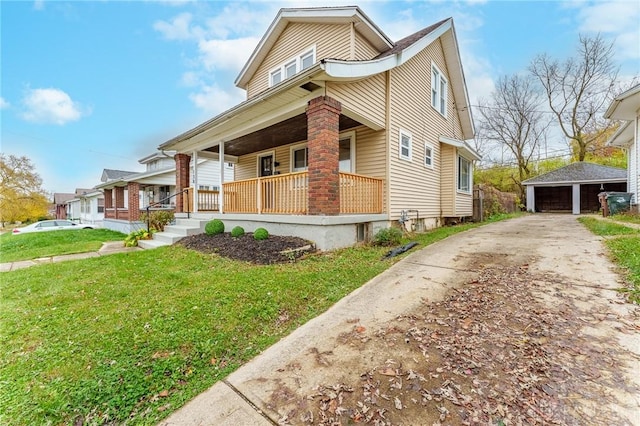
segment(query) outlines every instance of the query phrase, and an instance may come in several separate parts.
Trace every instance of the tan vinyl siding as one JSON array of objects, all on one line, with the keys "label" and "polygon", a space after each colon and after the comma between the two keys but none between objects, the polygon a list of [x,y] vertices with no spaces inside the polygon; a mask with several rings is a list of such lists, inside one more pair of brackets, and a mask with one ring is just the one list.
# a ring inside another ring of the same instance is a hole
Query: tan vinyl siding
[{"label": "tan vinyl siding", "polygon": [[356,174],[385,179],[386,172],[385,168],[386,158],[386,134],[384,130],[380,131],[375,131],[362,125],[356,131]]},{"label": "tan vinyl siding", "polygon": [[256,178],[258,173],[258,157],[268,153],[274,153],[274,161],[281,163],[275,170],[283,174],[290,172],[290,147],[299,143],[303,143],[305,141],[301,141],[294,144],[282,146],[271,149],[249,154],[239,157],[238,162],[235,167],[236,180],[242,180]]},{"label": "tan vinyl siding", "polygon": [[[402,66],[391,71],[390,76],[390,112],[391,120],[389,128],[390,144],[390,211],[392,219],[398,219],[401,210],[418,209],[421,217],[441,217],[441,182],[445,166],[442,154],[443,145],[439,144],[439,136],[460,137],[459,117],[454,113],[452,92],[449,84],[448,89],[448,110],[446,119],[431,107],[430,85],[431,81],[431,65],[432,59],[449,80],[440,41],[437,40]],[[407,161],[399,158],[399,132],[400,128],[412,134],[412,161]],[[427,142],[433,149],[433,169],[424,166],[424,146]],[[450,200],[452,207],[454,199]]]},{"label": "tan vinyl siding", "polygon": [[456,217],[471,216],[473,215],[473,198],[471,193],[467,193],[457,192],[456,195]]},{"label": "tan vinyl siding", "polygon": [[372,59],[377,56],[381,53],[364,38],[360,33],[356,32],[355,39],[355,60],[368,60]]},{"label": "tan vinyl siding", "polygon": [[441,195],[442,217],[450,217],[455,216],[455,209],[457,180],[456,172],[457,166],[457,160],[456,149],[450,145],[440,144],[441,152]]},{"label": "tan vinyl siding", "polygon": [[327,24],[291,23],[285,29],[265,59],[247,85],[247,98],[252,97],[269,88],[269,73],[273,68],[302,53],[308,48],[314,45],[316,46],[316,62],[323,58],[344,59],[349,59],[350,49],[350,25],[344,24]]},{"label": "tan vinyl siding", "polygon": [[328,82],[326,88],[326,94],[331,97],[341,102],[343,109],[348,109],[363,117],[367,118],[381,127],[385,126],[385,78],[384,74],[379,74],[363,80],[355,82],[344,83]]}]

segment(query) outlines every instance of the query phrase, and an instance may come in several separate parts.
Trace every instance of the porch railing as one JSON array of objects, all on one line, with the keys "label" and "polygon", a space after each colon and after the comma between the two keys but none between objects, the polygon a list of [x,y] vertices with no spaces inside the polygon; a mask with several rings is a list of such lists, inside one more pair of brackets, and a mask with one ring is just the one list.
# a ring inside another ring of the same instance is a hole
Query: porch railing
[{"label": "porch railing", "polygon": [[[219,211],[219,191],[215,190],[198,190],[198,198],[197,203],[198,211]],[[188,200],[190,211],[193,211],[194,189],[192,186],[187,189],[188,193],[185,198]]]},{"label": "porch railing", "polygon": [[105,208],[104,215],[105,219],[112,219],[129,220],[129,212],[128,208],[116,208],[112,207],[110,208]]},{"label": "porch railing", "polygon": [[[299,214],[308,214],[308,171],[223,183],[224,205],[224,212],[229,213]],[[383,180],[355,174],[340,172],[340,214],[383,213]]]}]

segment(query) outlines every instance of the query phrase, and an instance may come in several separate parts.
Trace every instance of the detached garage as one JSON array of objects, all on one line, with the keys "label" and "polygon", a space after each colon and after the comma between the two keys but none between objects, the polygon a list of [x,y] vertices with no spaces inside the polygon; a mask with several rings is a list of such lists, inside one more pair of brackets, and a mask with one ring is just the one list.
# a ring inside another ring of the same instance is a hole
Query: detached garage
[{"label": "detached garage", "polygon": [[563,212],[577,214],[598,212],[600,208],[600,203],[598,199],[598,193],[605,191],[610,192],[627,192],[627,171],[623,169],[584,162],[577,162],[569,165],[524,181],[527,196],[526,205],[527,211],[536,212]]}]

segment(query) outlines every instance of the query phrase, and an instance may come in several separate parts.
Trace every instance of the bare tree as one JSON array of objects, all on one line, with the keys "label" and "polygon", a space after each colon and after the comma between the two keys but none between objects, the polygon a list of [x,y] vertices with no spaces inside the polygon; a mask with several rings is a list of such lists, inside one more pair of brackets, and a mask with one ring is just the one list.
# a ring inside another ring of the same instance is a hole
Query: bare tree
[{"label": "bare tree", "polygon": [[607,130],[613,123],[604,119],[603,112],[612,99],[614,87],[618,72],[613,62],[613,43],[608,43],[599,35],[593,38],[581,34],[576,54],[563,62],[552,59],[546,54],[536,56],[530,65],[529,69],[542,85],[546,93],[548,104],[563,134],[568,138],[570,145],[576,153],[578,161],[583,161],[589,148],[602,132]]},{"label": "bare tree", "polygon": [[546,132],[549,126],[550,122],[542,110],[543,96],[532,77],[514,75],[501,77],[497,83],[489,101],[481,101],[479,110],[480,118],[479,133],[485,138],[493,142],[493,145],[507,152],[508,157],[516,163],[519,175],[511,177],[520,189],[522,200],[525,196],[524,189],[521,182],[530,177],[531,172],[530,167],[535,155],[546,140]]}]

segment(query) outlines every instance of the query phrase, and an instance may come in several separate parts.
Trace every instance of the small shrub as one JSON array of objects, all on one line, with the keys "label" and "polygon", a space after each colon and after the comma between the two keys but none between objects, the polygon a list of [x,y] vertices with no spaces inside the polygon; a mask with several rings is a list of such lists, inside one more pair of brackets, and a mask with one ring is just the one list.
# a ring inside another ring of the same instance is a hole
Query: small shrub
[{"label": "small shrub", "polygon": [[224,224],[221,220],[217,219],[214,219],[206,224],[205,229],[205,233],[209,235],[214,235],[224,233],[225,228]]},{"label": "small shrub", "polygon": [[175,216],[173,211],[161,210],[151,211],[148,217],[146,212],[143,212],[140,217],[140,221],[144,222],[145,224],[148,223],[150,228],[160,232],[164,231],[165,226],[171,223],[175,220]]},{"label": "small shrub", "polygon": [[398,245],[401,241],[402,236],[402,232],[400,229],[393,227],[382,229],[375,234],[373,238],[373,244],[377,246],[389,246]]},{"label": "small shrub", "polygon": [[133,247],[138,246],[138,240],[147,240],[152,239],[153,233],[145,229],[139,229],[141,230],[134,231],[127,235],[124,240],[124,247]]},{"label": "small shrub", "polygon": [[269,234],[267,230],[263,228],[259,228],[255,230],[253,234],[255,240],[264,240],[268,239],[269,235]]},{"label": "small shrub", "polygon": [[245,230],[241,227],[239,226],[237,226],[232,229],[231,234],[232,237],[237,238],[245,234]]}]

